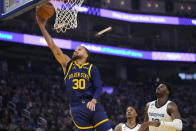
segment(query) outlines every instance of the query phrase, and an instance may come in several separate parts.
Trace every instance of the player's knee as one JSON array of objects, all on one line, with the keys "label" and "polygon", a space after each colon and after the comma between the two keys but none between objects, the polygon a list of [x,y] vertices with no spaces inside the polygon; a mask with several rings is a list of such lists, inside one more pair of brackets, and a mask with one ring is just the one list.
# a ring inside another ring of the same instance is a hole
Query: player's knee
[{"label": "player's knee", "polygon": [[107,130],[108,131],[113,131],[112,127],[111,129]]}]

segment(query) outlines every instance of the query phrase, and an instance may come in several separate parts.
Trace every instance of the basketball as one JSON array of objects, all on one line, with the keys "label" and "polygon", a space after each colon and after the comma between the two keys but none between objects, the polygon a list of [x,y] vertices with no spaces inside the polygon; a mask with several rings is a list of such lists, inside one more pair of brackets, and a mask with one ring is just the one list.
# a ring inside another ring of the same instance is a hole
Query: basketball
[{"label": "basketball", "polygon": [[45,19],[49,19],[50,18],[54,15],[54,10],[55,12],[53,5],[50,3],[48,2],[42,5],[37,8],[37,15]]}]

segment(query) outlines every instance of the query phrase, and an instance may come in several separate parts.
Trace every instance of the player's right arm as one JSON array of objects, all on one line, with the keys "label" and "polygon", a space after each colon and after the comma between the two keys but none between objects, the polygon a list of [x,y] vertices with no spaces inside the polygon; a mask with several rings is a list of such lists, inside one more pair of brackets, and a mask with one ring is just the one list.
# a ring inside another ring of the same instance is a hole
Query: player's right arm
[{"label": "player's right arm", "polygon": [[139,130],[137,131],[148,131],[148,128],[151,123],[147,121],[149,121],[148,113],[149,103],[147,103],[145,109],[145,114],[144,123],[142,124],[141,125]]},{"label": "player's right arm", "polygon": [[115,128],[114,131],[122,131],[122,123],[118,124]]},{"label": "player's right arm", "polygon": [[145,115],[144,122],[145,122],[149,121],[148,114],[149,103],[147,103],[145,109]]},{"label": "player's right arm", "polygon": [[65,74],[67,63],[71,60],[70,57],[64,54],[63,53],[61,49],[55,45],[55,44],[52,38],[46,29],[45,26],[47,22],[48,21],[44,19],[37,15],[37,12],[36,15],[37,22],[44,37],[47,43],[49,48],[50,48],[56,59],[61,65],[63,69],[64,73]]}]

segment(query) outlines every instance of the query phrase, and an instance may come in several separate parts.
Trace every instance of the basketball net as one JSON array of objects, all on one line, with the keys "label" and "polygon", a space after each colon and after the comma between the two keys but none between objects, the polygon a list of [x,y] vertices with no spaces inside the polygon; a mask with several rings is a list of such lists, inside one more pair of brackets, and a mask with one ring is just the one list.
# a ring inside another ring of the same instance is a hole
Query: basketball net
[{"label": "basketball net", "polygon": [[62,32],[64,33],[69,29],[73,29],[77,28],[77,15],[79,10],[81,6],[84,1],[85,0],[50,0],[50,1],[53,5],[55,9],[56,13],[56,17],[54,26],[54,30],[58,33]]}]

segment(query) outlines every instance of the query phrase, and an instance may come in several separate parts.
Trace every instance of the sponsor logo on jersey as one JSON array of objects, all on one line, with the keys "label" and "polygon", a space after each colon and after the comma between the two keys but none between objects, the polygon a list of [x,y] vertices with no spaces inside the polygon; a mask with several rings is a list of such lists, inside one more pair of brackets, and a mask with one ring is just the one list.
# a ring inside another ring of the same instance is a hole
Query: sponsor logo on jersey
[{"label": "sponsor logo on jersey", "polygon": [[73,66],[73,69],[76,70],[76,66]]},{"label": "sponsor logo on jersey", "polygon": [[149,112],[149,116],[156,117],[164,117],[166,115],[158,113],[153,113]]},{"label": "sponsor logo on jersey", "polygon": [[83,78],[87,80],[91,79],[90,78],[89,75],[85,73],[76,72],[74,73],[69,74],[68,78],[70,79],[75,78]]}]

